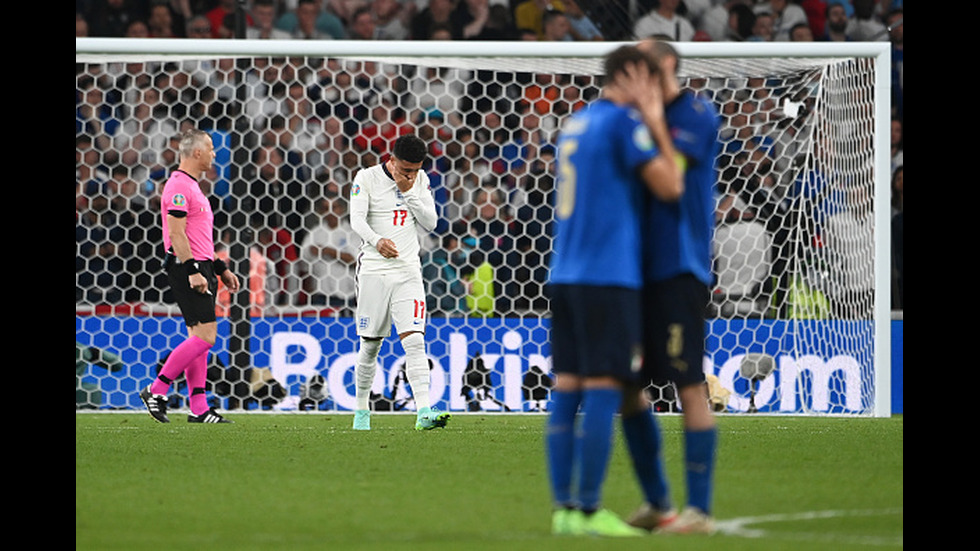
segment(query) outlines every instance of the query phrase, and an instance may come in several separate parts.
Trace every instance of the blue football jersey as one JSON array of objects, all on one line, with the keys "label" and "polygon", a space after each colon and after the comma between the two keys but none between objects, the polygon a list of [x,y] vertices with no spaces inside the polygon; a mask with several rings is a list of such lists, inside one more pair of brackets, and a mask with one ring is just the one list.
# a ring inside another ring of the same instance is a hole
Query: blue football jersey
[{"label": "blue football jersey", "polygon": [[600,99],[569,118],[563,127],[557,143],[557,177],[556,181],[554,239],[549,278],[552,283],[638,288],[642,286],[642,220],[645,189],[636,170],[659,153],[647,128],[633,109]]},{"label": "blue football jersey", "polygon": [[716,160],[721,149],[718,135],[720,122],[718,112],[710,102],[690,92],[685,92],[665,107],[667,123],[675,148],[684,157],[686,168],[684,174],[685,191],[679,202],[665,203],[650,196],[645,235],[646,249],[645,274],[648,281],[657,281],[683,274],[692,274],[707,285],[712,285],[712,241],[715,223],[714,216],[716,205]]}]

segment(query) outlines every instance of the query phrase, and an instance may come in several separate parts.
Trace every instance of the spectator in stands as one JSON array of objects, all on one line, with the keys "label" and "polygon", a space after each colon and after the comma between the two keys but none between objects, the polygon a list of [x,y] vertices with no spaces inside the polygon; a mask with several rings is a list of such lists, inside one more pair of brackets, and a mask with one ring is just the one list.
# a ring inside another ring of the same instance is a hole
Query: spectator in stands
[{"label": "spectator in stands", "polygon": [[582,9],[577,0],[563,0],[564,10],[570,25],[570,33],[573,39],[577,41],[603,41],[604,37],[599,29],[589,16]]},{"label": "spectator in stands", "polygon": [[312,40],[323,40],[335,38],[330,33],[323,30],[319,23],[320,17],[329,16],[327,12],[322,11],[318,0],[300,0],[297,5],[295,11],[295,25],[289,34],[293,39]]},{"label": "spectator in stands", "polygon": [[891,215],[893,216],[904,210],[904,197],[903,174],[903,166],[900,165],[893,169],[891,180]]},{"label": "spectator in stands", "polygon": [[489,0],[458,0],[452,15],[452,25],[456,34],[454,38],[458,40],[472,39],[481,35],[489,20],[490,13],[489,4]]},{"label": "spectator in stands", "polygon": [[[212,38],[223,38],[221,30],[225,25],[225,17],[232,16],[232,22],[237,15],[236,11],[238,8],[238,0],[217,0],[217,4],[211,9],[204,14],[208,19],[210,23],[212,31]],[[245,23],[246,28],[254,24],[251,15],[243,12],[242,16],[246,18]],[[233,29],[235,25],[226,28]]]},{"label": "spectator in stands", "polygon": [[[284,294],[284,280],[277,272],[276,263],[266,255],[271,248],[276,253],[277,231],[264,226],[259,220],[250,228],[254,231],[255,241],[248,246],[249,254],[248,277],[243,279],[242,285],[247,285],[249,293],[249,315],[256,318],[269,314],[271,308],[276,305],[276,299]],[[216,311],[226,316],[235,298],[223,288],[220,288],[216,297]],[[215,258],[230,263],[227,248],[223,242],[216,245]]]},{"label": "spectator in stands", "polygon": [[[132,176],[132,172],[136,168],[121,164],[113,167],[110,180],[106,183],[106,189],[110,204],[110,210],[113,214],[116,223],[127,230],[136,224],[140,214],[148,208],[146,199],[140,192],[140,186]],[[133,240],[127,240],[123,247],[132,247]]]},{"label": "spectator in stands", "polygon": [[100,152],[111,152],[112,139],[120,127],[120,123],[116,107],[109,102],[105,92],[94,78],[83,78],[79,83],[79,88],[76,93],[76,136],[83,133],[90,137],[93,147]]},{"label": "spectator in stands", "polygon": [[756,15],[748,2],[744,1],[737,1],[732,3],[729,9],[725,40],[739,41],[746,41],[750,40],[753,34],[753,29],[755,25]]},{"label": "spectator in stands", "polygon": [[251,11],[252,23],[246,28],[246,38],[251,39],[288,39],[293,36],[288,32],[276,27],[276,15],[277,5],[275,0],[253,0]]},{"label": "spectator in stands", "polygon": [[298,268],[305,293],[309,295],[310,305],[327,306],[347,311],[347,315],[351,315],[354,306],[356,288],[355,271],[360,239],[352,230],[348,221],[346,197],[338,196],[324,197],[317,201],[315,211],[321,217],[318,223],[306,236],[301,244]]},{"label": "spectator in stands", "polygon": [[828,0],[800,0],[800,5],[806,15],[813,37],[819,37],[824,34],[826,27],[826,16],[828,5]]},{"label": "spectator in stands", "polygon": [[544,38],[543,18],[545,13],[550,10],[564,11],[566,6],[559,0],[520,0],[514,8],[514,23],[517,29],[524,31],[533,31],[536,40],[540,40]]},{"label": "spectator in stands", "polygon": [[511,280],[503,282],[503,296],[512,299],[512,307],[516,309],[545,311],[548,307],[545,289],[549,260],[551,225],[553,219],[552,196],[554,185],[554,150],[549,148],[542,151],[539,157],[531,162],[529,169],[521,181],[522,199],[511,201],[517,205],[515,220],[511,226],[513,246],[505,263],[511,267]]},{"label": "spectator in stands", "polygon": [[450,37],[454,37],[458,34],[454,31],[452,16],[454,8],[453,0],[429,0],[427,6],[417,13],[411,20],[411,38],[415,40],[432,40],[434,32],[438,29],[449,29]]},{"label": "spectator in stands", "polygon": [[522,28],[518,28],[516,32],[515,39],[522,41],[538,41],[539,39],[538,34],[532,29]]},{"label": "spectator in stands", "polygon": [[[310,207],[302,203],[307,200],[303,183],[295,179],[286,167],[283,152],[273,144],[264,143],[257,147],[252,155],[250,166],[246,167],[245,177],[232,184],[232,192],[228,197],[229,211],[245,219],[234,217],[230,222],[233,227],[243,227],[247,224],[259,223],[286,228],[294,232],[302,228],[302,216]],[[280,214],[284,216],[284,220],[270,220]]]},{"label": "spectator in stands", "polygon": [[454,39],[452,26],[448,24],[435,24],[430,27],[429,34],[427,39],[435,41],[450,41]]},{"label": "spectator in stands", "polygon": [[477,248],[483,252],[486,258],[494,267],[502,267],[506,252],[513,248],[513,233],[512,226],[514,222],[513,215],[509,205],[506,191],[500,187],[496,179],[490,178],[478,188],[473,196],[475,210],[472,217],[465,223],[466,232],[456,233],[473,235],[477,241]]},{"label": "spectator in stands", "polygon": [[380,40],[407,40],[410,36],[409,9],[397,0],[372,0],[370,6],[374,18],[376,29],[376,38]]},{"label": "spectator in stands", "polygon": [[359,9],[364,7],[368,4],[369,0],[325,0],[325,9],[337,17],[347,25],[353,19],[353,14]]},{"label": "spectator in stands", "polygon": [[491,3],[489,7],[487,20],[480,32],[470,37],[471,40],[488,40],[505,41],[514,40],[517,32],[514,26],[512,15],[509,9],[506,5],[499,3]]},{"label": "spectator in stands", "polygon": [[324,117],[318,117],[321,125],[320,131],[316,135],[312,150],[308,151],[306,157],[307,165],[313,168],[315,178],[323,177],[329,182],[335,181],[333,170],[340,165],[341,153],[349,149],[348,141],[343,131],[343,123],[339,117],[332,115],[328,115]]},{"label": "spectator in stands", "polygon": [[204,15],[195,15],[188,19],[185,28],[185,34],[187,38],[198,39],[208,39],[212,38],[210,22]]},{"label": "spectator in stands", "polygon": [[171,137],[176,135],[178,131],[177,122],[166,114],[166,110],[159,109],[160,103],[160,92],[152,87],[145,87],[141,92],[138,102],[133,105],[122,106],[122,119],[118,130],[113,137],[113,149],[119,153],[122,163],[127,166],[144,168],[156,165],[159,154],[166,148]]},{"label": "spectator in stands", "polygon": [[76,31],[75,38],[82,38],[90,36],[90,27],[87,20],[85,19],[85,15],[80,13],[76,13],[75,19],[76,21]]},{"label": "spectator in stands", "polygon": [[699,23],[695,25],[696,31],[706,33],[709,38],[713,41],[722,41],[737,40],[734,36],[731,30],[732,8],[737,5],[743,5],[748,4],[749,0],[722,0],[717,2],[713,2],[712,6],[706,9],[702,14]]},{"label": "spectator in stands", "polygon": [[856,41],[881,41],[888,40],[889,32],[878,16],[876,11],[876,7],[878,0],[852,0],[854,15],[849,21],[846,33],[849,39]]},{"label": "spectator in stands", "polygon": [[791,41],[790,34],[793,28],[800,24],[809,25],[806,13],[796,0],[770,0],[767,7],[756,6],[756,11],[769,11],[773,17],[773,41]]},{"label": "spectator in stands", "polygon": [[538,157],[540,151],[552,144],[548,136],[541,127],[541,116],[532,109],[526,109],[514,118],[519,118],[515,128],[501,145],[499,155],[493,166],[494,172],[503,177],[505,184],[512,188],[516,178],[520,178],[526,170],[529,161]]},{"label": "spectator in stands", "polygon": [[401,109],[386,102],[380,102],[370,108],[370,119],[363,121],[360,130],[352,140],[352,144],[360,151],[372,151],[380,155],[387,153],[396,139],[402,135],[412,133],[413,127],[407,120],[404,113]]},{"label": "spectator in stands", "polygon": [[541,40],[546,41],[572,41],[571,26],[567,15],[563,12],[555,10],[547,10],[543,16],[542,23],[543,32]]},{"label": "spectator in stands", "polygon": [[794,26],[790,31],[789,40],[793,42],[811,42],[815,40],[809,25],[801,23]]},{"label": "spectator in stands", "polygon": [[462,238],[452,233],[447,233],[441,237],[441,245],[423,253],[422,262],[422,277],[427,286],[426,292],[428,312],[432,315],[454,317],[464,315],[468,310],[466,300],[470,286],[469,280],[474,268],[469,262],[469,255],[475,249],[476,239],[469,236]]},{"label": "spectator in stands", "polygon": [[96,193],[102,191],[108,176],[101,164],[101,152],[94,147],[92,137],[83,133],[76,135],[76,185],[80,200],[87,206],[88,199]]},{"label": "spectator in stands", "polygon": [[171,9],[170,5],[166,2],[157,0],[150,4],[148,16],[146,21],[149,32],[150,38],[171,38],[184,37],[183,33],[177,30],[183,28],[182,20],[178,21]]},{"label": "spectator in stands", "polygon": [[141,9],[143,2],[136,0],[93,0],[89,12],[85,15],[89,24],[90,36],[97,37],[123,37],[127,35],[127,30],[132,22],[145,19],[146,13]]},{"label": "spectator in stands", "polygon": [[131,287],[131,275],[126,269],[125,261],[117,249],[116,244],[125,242],[126,236],[125,228],[119,224],[117,214],[112,211],[110,198],[107,192],[99,192],[89,197],[88,207],[80,213],[76,223],[76,301],[83,300],[93,304],[106,303],[120,303],[124,297],[124,290]]},{"label": "spectator in stands", "polygon": [[[323,0],[313,0],[315,7],[315,23],[318,33],[334,39],[342,39],[347,38],[347,31],[343,20],[335,13],[330,10],[325,8]],[[297,30],[299,5],[301,2],[296,1],[293,9],[286,11],[280,15],[276,21],[275,26],[279,29],[291,34]]]},{"label": "spectator in stands", "polygon": [[843,42],[851,40],[847,35],[847,29],[849,22],[849,18],[843,0],[833,0],[828,3],[826,14],[826,25],[824,33],[820,35],[821,41],[836,42]]},{"label": "spectator in stands", "polygon": [[255,237],[255,246],[263,258],[267,260],[272,268],[267,275],[267,283],[266,287],[269,291],[269,305],[284,305],[289,303],[289,294],[298,291],[298,286],[295,278],[296,272],[296,262],[299,257],[299,251],[291,232],[281,225],[279,215],[267,214],[253,217],[252,227]]},{"label": "spectator in stands", "polygon": [[773,31],[774,19],[771,13],[763,11],[755,14],[755,19],[752,28],[752,32],[747,41],[762,42],[771,42],[773,39]]},{"label": "spectator in stands", "polygon": [[356,40],[373,40],[377,38],[377,29],[374,17],[369,7],[364,7],[356,10],[352,15],[348,27],[349,38]]},{"label": "spectator in stands", "polygon": [[681,0],[660,0],[656,7],[636,21],[633,27],[633,33],[636,38],[641,39],[654,36],[668,37],[675,41],[690,41],[694,39],[695,30],[690,21],[677,11]]}]

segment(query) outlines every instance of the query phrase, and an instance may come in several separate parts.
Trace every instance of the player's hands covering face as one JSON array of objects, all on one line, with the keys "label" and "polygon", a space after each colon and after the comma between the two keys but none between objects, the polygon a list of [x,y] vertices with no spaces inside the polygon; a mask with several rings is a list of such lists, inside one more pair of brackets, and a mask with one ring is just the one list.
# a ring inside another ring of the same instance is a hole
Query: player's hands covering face
[{"label": "player's hands covering face", "polygon": [[618,85],[624,92],[627,97],[627,101],[649,116],[661,117],[663,113],[662,88],[659,74],[651,73],[647,65],[640,63],[626,64],[624,72],[617,74],[616,80]]},{"label": "player's hands covering face", "polygon": [[413,187],[422,163],[412,163],[396,158],[392,158],[389,163],[388,168],[397,186],[402,193],[408,192]]}]

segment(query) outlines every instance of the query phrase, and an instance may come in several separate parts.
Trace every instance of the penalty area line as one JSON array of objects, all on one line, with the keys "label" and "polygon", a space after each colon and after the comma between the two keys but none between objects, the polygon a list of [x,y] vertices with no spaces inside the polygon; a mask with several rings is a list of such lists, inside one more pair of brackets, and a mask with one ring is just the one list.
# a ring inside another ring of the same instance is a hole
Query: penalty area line
[{"label": "penalty area line", "polygon": [[823,541],[839,543],[850,543],[879,546],[903,546],[903,536],[867,536],[838,534],[825,532],[790,532],[766,530],[756,525],[765,524],[847,517],[895,515],[902,513],[902,508],[877,510],[843,510],[817,511],[744,517],[716,521],[717,533],[737,537],[760,539],[764,538],[785,539],[808,541]]}]

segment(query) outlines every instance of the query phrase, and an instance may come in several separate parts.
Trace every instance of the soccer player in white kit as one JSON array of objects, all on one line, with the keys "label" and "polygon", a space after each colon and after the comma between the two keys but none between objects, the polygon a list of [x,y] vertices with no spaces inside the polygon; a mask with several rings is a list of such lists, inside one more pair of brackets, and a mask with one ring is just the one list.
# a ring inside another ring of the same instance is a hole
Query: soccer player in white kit
[{"label": "soccer player in white kit", "polygon": [[405,369],[417,408],[416,431],[444,427],[450,416],[432,409],[429,396],[430,372],[425,348],[426,300],[421,273],[419,230],[431,231],[436,227],[437,216],[427,174],[420,169],[427,154],[427,145],[415,135],[403,135],[396,140],[388,160],[359,172],[354,179],[350,194],[350,221],[352,229],[362,238],[356,275],[358,280],[356,322],[360,345],[355,370],[356,401],[353,429],[370,430],[369,396],[377,368],[377,357],[383,339],[389,336],[394,323],[405,354]]}]

